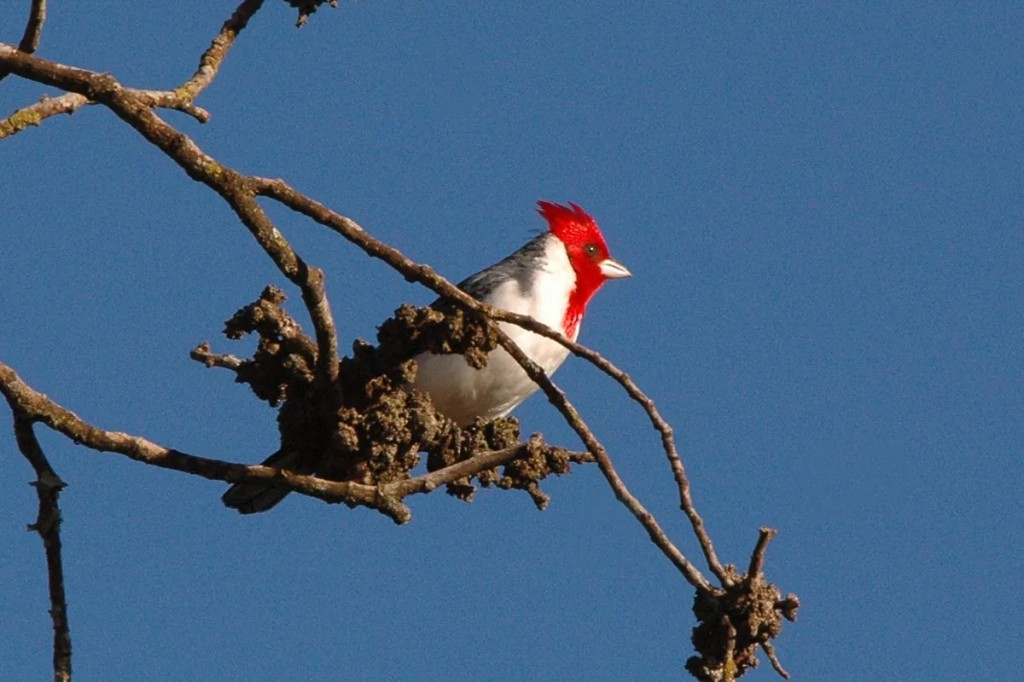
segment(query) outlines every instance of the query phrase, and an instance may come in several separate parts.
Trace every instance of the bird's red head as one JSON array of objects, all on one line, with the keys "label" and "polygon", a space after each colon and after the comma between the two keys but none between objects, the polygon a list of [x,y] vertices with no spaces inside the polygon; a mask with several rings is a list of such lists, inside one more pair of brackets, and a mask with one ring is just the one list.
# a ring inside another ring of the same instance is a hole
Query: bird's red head
[{"label": "bird's red head", "polygon": [[595,220],[580,207],[570,202],[568,207],[544,201],[538,201],[538,212],[548,221],[550,232],[564,243],[570,262],[576,274],[576,286],[571,296],[564,324],[565,334],[571,338],[575,337],[579,321],[589,300],[606,280],[630,276],[629,270],[610,258],[607,246]]}]

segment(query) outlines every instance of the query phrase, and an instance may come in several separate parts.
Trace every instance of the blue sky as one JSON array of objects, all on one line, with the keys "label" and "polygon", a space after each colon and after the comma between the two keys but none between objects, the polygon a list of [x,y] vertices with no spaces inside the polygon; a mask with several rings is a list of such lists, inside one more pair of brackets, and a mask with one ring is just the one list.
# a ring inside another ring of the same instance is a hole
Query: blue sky
[{"label": "blue sky", "polygon": [[[284,3],[269,2],[241,37],[215,82],[198,101],[215,117],[205,127],[173,111],[162,114],[213,156],[242,172],[280,177],[360,223],[373,234],[456,279],[500,259],[542,226],[534,201],[577,201],[597,218],[614,254],[635,276],[602,289],[590,306],[580,338],[631,373],[675,426],[700,510],[724,560],[745,564],[760,524],[780,529],[768,553],[769,578],[802,598],[799,623],[786,625],[777,650],[796,680],[1009,680],[1023,642],[1021,611],[1024,286],[1024,10],[1012,3],[685,5],[678,3],[389,3],[370,0],[318,13],[299,31]],[[412,500],[414,522],[401,528],[375,513],[291,498],[267,515],[243,518],[219,506],[222,485],[92,452],[43,433],[50,461],[69,485],[61,500],[76,678],[80,679],[537,679],[679,679],[689,649],[691,591],[591,468],[545,484],[552,505],[538,513],[526,495],[484,490],[470,506],[438,494]],[[137,433],[193,453],[253,463],[276,449],[274,415],[222,372],[204,370],[186,355],[200,339],[233,353],[250,347],[218,337],[223,320],[280,276],[223,204],[108,112],[94,107],[1,141],[0,357],[29,383],[100,427]],[[183,82],[234,5],[171,3],[51,6],[40,56],[112,73],[129,86],[164,88]],[[0,422],[0,680],[42,679],[48,675],[50,632],[41,542],[24,530],[36,513],[30,468],[16,453],[8,419]],[[555,375],[612,454],[624,478],[690,556],[696,557],[655,432],[612,381],[575,359]],[[399,303],[433,299],[326,231],[273,207],[280,228],[307,258],[324,269],[343,339],[366,338]],[[541,397],[518,409],[525,430],[575,448],[577,441]],[[0,86],[0,116],[55,91],[8,77]],[[0,40],[17,42],[27,2],[3,4]],[[767,664],[746,679],[775,679]]]}]

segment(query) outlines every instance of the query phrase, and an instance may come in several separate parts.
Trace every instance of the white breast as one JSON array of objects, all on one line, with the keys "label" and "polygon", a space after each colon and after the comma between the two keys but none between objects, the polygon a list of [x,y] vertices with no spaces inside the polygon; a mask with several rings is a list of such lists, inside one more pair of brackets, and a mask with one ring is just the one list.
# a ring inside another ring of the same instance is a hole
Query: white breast
[{"label": "white breast", "polygon": [[[488,420],[506,415],[536,390],[537,386],[504,350],[497,349],[489,354],[487,366],[477,371],[469,366],[461,355],[444,355],[422,354],[416,358],[419,368],[414,387],[429,392],[436,407],[463,427],[478,417]],[[530,291],[520,291],[519,283],[510,279],[498,285],[484,301],[497,308],[530,316],[557,331],[561,331],[569,296],[575,285],[575,276],[562,242],[549,234],[545,248],[545,258],[531,285]],[[520,348],[550,376],[568,356],[568,351],[558,343],[508,323],[499,323],[501,327]]]}]

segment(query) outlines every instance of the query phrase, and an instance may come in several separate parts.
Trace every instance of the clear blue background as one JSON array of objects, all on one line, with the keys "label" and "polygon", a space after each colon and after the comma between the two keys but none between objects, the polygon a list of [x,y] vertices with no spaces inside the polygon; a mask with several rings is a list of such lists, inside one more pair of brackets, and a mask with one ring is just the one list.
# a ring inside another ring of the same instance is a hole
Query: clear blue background
[{"label": "clear blue background", "polygon": [[[1024,644],[1022,454],[1024,12],[1019,3],[791,4],[372,2],[321,11],[300,31],[284,2],[267,2],[199,102],[215,116],[205,127],[174,111],[161,114],[221,161],[244,172],[284,178],[412,256],[458,279],[516,249],[542,222],[532,211],[536,199],[579,202],[599,220],[614,253],[636,276],[603,289],[591,305],[581,338],[630,372],[675,426],[701,511],[724,559],[745,565],[760,524],[781,530],[767,557],[770,578],[802,598],[801,618],[776,641],[781,659],[798,680],[946,680],[1015,678]],[[541,514],[524,494],[483,490],[471,506],[438,494],[411,499],[415,520],[403,528],[376,514],[293,497],[269,514],[244,518],[220,507],[221,485],[90,451],[44,432],[49,459],[69,485],[63,496],[65,561],[77,680],[429,679],[680,679],[689,647],[691,591],[590,467],[544,485],[554,500]],[[198,340],[235,353],[250,347],[219,338],[222,321],[280,276],[224,204],[107,111],[93,107],[1,141],[0,356],[30,384],[95,424],[207,456],[253,463],[275,449],[274,414],[223,372],[204,369],[186,356]],[[114,74],[127,85],[169,89],[186,79],[233,3],[52,4],[39,55]],[[36,513],[30,468],[18,456],[6,417],[0,427],[0,680],[48,678],[50,628],[41,543],[24,529]],[[556,375],[610,450],[623,476],[691,557],[698,558],[655,434],[613,382],[576,359]],[[368,338],[399,303],[433,299],[326,231],[275,207],[279,226],[302,254],[325,269],[341,336]],[[577,441],[541,397],[517,410],[526,430],[573,447]],[[0,116],[54,92],[12,77],[0,84]],[[17,42],[28,3],[7,0],[0,11],[0,40]],[[748,680],[776,679],[766,662]]]}]

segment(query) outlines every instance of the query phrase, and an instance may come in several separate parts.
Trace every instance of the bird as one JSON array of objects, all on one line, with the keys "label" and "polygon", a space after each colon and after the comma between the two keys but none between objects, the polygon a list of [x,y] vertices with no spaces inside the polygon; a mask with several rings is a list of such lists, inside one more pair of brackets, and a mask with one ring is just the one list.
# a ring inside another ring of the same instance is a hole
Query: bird
[{"label": "bird", "polygon": [[[531,317],[573,341],[577,340],[587,303],[606,281],[632,276],[628,269],[610,257],[608,248],[595,220],[576,204],[561,205],[539,200],[538,211],[548,224],[548,231],[538,236],[501,261],[465,279],[457,286],[472,297],[495,308]],[[419,369],[413,387],[429,393],[435,408],[463,428],[478,419],[486,421],[505,416],[537,390],[538,386],[506,351],[495,348],[483,369],[473,369],[461,355],[424,353],[415,357]],[[568,356],[568,348],[555,341],[508,322],[500,322],[499,326],[548,376],[555,372]]]},{"label": "bird", "polygon": [[[531,317],[572,341],[577,341],[587,304],[606,281],[630,277],[630,271],[612,257],[596,221],[576,203],[564,205],[538,200],[537,211],[546,220],[548,229],[505,258],[458,283],[460,290],[494,308]],[[489,352],[485,366],[476,369],[461,355],[424,352],[414,357],[418,368],[410,388],[428,393],[436,410],[463,429],[480,420],[485,422],[507,415],[540,388],[505,350],[499,347]],[[550,377],[563,363],[570,351],[560,343],[508,322],[498,322],[500,328]],[[270,509],[288,493],[264,482],[236,483],[221,497],[225,505],[246,514]],[[263,463],[288,469],[294,458],[280,450]]]}]

